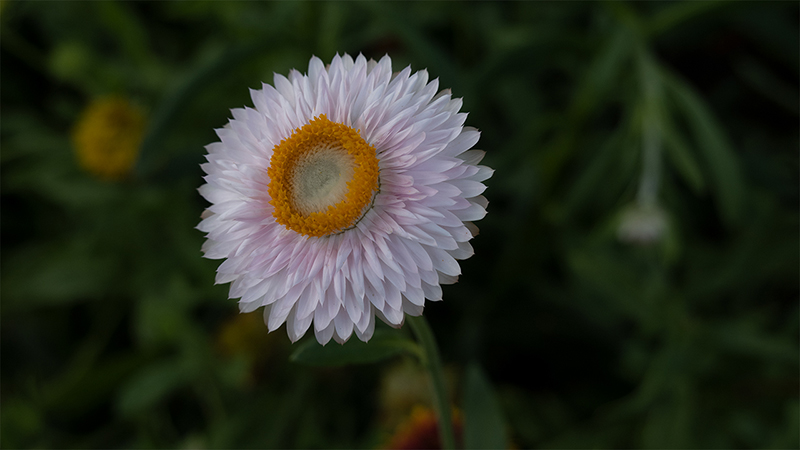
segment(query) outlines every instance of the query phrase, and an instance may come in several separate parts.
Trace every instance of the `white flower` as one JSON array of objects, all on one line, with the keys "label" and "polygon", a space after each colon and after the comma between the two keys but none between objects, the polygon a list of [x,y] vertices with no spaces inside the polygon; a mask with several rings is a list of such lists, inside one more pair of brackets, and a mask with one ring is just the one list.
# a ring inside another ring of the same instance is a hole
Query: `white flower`
[{"label": "white flower", "polygon": [[217,133],[221,141],[208,145],[205,183],[199,193],[211,203],[197,229],[208,234],[203,249],[206,258],[225,259],[217,271],[216,283],[231,283],[230,298],[238,298],[241,312],[250,312],[264,305],[264,319],[271,332],[286,321],[289,338],[296,342],[313,323],[317,340],[324,345],[332,337],[342,344],[354,333],[365,342],[372,336],[376,317],[397,328],[403,324],[404,314],[421,315],[426,300],[442,300],[441,284],[455,283],[460,272],[458,261],[474,254],[469,240],[478,233],[472,222],[485,216],[484,182],[494,171],[478,164],[485,152],[470,149],[478,142],[479,132],[463,125],[467,115],[459,112],[463,101],[451,98],[449,90],[438,92],[438,80],[428,81],[427,71],[412,72],[409,67],[393,75],[389,56],[377,61],[337,55],[327,68],[317,57],[311,58],[307,75],[292,69],[288,78],[275,74],[274,86],[264,84],[261,90],[250,90],[255,108],[233,109],[233,119]]}]

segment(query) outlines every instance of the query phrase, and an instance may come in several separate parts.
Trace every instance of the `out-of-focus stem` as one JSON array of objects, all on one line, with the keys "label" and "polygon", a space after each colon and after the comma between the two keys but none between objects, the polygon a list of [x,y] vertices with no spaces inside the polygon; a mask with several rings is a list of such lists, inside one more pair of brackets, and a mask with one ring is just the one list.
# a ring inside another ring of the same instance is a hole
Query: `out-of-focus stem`
[{"label": "out-of-focus stem", "polygon": [[640,206],[651,207],[656,205],[660,182],[662,141],[661,136],[661,113],[661,80],[651,55],[641,46],[638,52],[642,90],[643,103],[642,126],[642,174],[637,195],[637,201]]},{"label": "out-of-focus stem", "polygon": [[447,393],[444,382],[443,368],[435,338],[424,316],[412,317],[406,317],[422,350],[422,361],[428,373],[430,379],[434,397],[434,406],[437,414],[440,437],[443,449],[455,449],[455,438],[453,430],[451,412]]}]

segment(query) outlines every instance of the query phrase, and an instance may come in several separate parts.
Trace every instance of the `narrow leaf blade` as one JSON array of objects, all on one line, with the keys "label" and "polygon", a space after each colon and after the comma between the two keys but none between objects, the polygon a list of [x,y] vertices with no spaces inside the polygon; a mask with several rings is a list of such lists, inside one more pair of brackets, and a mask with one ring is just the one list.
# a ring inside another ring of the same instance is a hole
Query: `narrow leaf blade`
[{"label": "narrow leaf blade", "polygon": [[677,106],[692,128],[697,142],[697,148],[703,156],[711,176],[721,215],[728,224],[735,225],[740,221],[744,212],[744,202],[746,189],[740,163],[728,140],[727,136],[701,97],[694,92],[687,84],[668,73],[664,73],[664,79],[676,102]]},{"label": "narrow leaf blade", "polygon": [[508,448],[508,444],[505,429],[505,420],[492,388],[487,378],[478,364],[472,362],[467,370],[463,403],[465,419],[464,436],[465,449],[503,449]]}]

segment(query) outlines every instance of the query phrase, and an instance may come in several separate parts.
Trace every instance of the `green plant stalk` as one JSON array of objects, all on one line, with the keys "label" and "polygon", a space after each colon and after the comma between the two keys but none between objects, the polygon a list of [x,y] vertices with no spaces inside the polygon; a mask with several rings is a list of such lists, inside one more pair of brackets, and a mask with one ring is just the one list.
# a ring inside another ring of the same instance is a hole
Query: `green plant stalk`
[{"label": "green plant stalk", "polygon": [[429,325],[423,316],[415,317],[406,317],[422,350],[421,361],[428,372],[434,397],[434,405],[438,419],[439,433],[443,449],[455,449],[455,440],[450,407],[447,392],[445,387],[443,369],[436,341]]},{"label": "green plant stalk", "polygon": [[640,74],[643,104],[642,125],[642,174],[637,195],[637,202],[644,207],[656,206],[660,182],[662,143],[662,125],[663,117],[662,108],[661,82],[656,62],[641,42],[637,52]]}]

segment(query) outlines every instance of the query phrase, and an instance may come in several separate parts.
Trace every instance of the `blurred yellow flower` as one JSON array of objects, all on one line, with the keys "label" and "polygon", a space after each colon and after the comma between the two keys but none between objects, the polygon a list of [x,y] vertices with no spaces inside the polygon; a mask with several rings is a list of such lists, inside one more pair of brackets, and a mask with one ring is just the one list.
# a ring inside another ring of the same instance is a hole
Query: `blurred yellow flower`
[{"label": "blurred yellow flower", "polygon": [[112,180],[123,178],[130,172],[138,156],[144,132],[144,115],[126,99],[118,97],[104,97],[94,101],[84,110],[73,131],[73,141],[78,161],[83,169],[103,179]]}]

